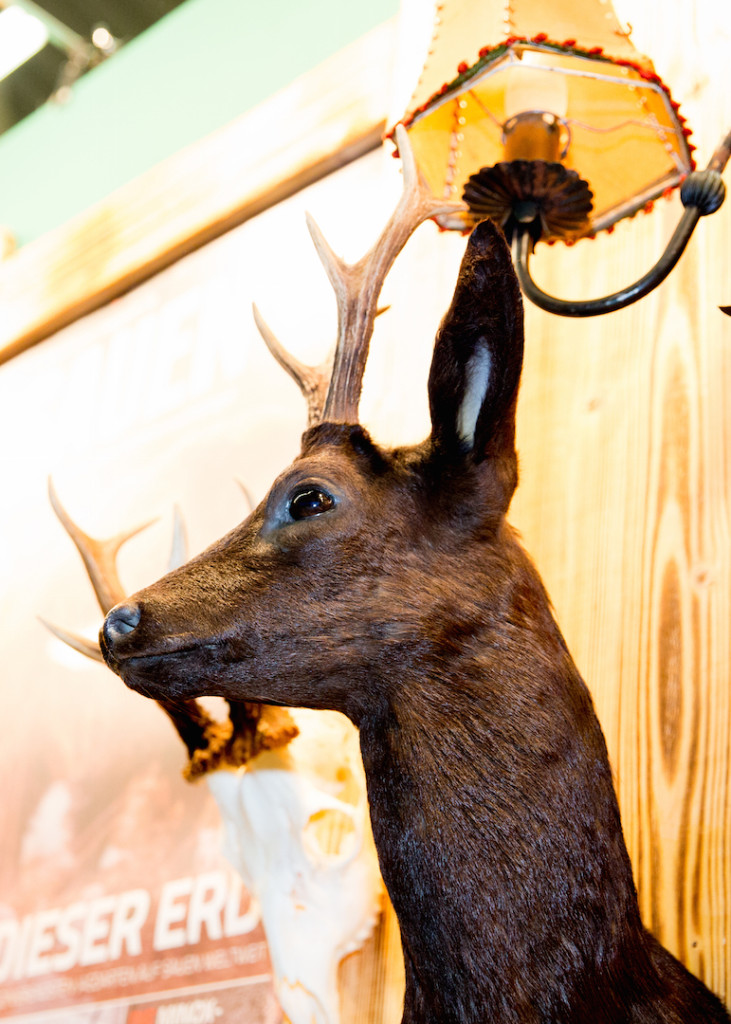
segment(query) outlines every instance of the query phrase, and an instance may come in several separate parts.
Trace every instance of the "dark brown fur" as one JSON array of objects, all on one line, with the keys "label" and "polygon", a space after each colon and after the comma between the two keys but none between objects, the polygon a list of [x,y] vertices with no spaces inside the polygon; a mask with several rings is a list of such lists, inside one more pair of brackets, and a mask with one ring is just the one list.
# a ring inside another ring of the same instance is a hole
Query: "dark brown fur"
[{"label": "dark brown fur", "polygon": [[[400,922],[406,965],[405,1022],[476,1022],[496,1024],[678,1024],[730,1021],[720,1002],[642,928],[604,741],[590,696],[566,649],[538,575],[504,518],[518,478],[513,425],[522,354],[522,307],[507,248],[495,229],[485,224],[470,239],[454,301],[437,338],[429,386],[433,433],[421,446],[388,451],[376,446],[360,426],[325,423],[305,433],[301,453],[249,519],[214,546],[110,614],[101,639],[107,660],[129,686],[149,695],[184,698],[211,693],[242,700],[341,710],[359,726],[374,830],[382,871]],[[306,485],[332,495],[334,508],[294,521],[288,502]],[[478,394],[479,407],[461,436],[457,426],[466,388]],[[485,383],[475,371],[475,351],[489,351],[490,372]]]}]

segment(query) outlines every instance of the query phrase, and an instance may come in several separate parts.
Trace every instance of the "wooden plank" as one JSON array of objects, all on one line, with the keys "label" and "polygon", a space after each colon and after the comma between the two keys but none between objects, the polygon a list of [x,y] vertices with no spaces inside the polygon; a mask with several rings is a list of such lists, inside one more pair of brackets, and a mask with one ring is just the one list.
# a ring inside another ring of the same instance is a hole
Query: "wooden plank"
[{"label": "wooden plank", "polygon": [[[731,615],[731,464],[731,321],[717,307],[729,302],[731,213],[728,202],[720,212],[702,221],[674,273],[656,292],[626,310],[590,321],[563,321],[530,307],[527,311],[526,366],[519,412],[519,445],[522,479],[512,515],[543,574],[570,647],[592,691],[607,738],[645,923],[726,1001],[731,1001],[731,680],[729,638]],[[707,4],[647,1],[631,11],[636,36],[674,90],[693,129],[703,167],[731,119],[724,46],[729,44],[723,14]],[[652,215],[619,225],[614,235],[567,250],[556,247],[537,256],[536,275],[547,289],[565,297],[596,297],[638,278],[660,254],[680,214],[679,202],[660,202]]]},{"label": "wooden plank", "polygon": [[233,123],[160,164],[66,224],[26,246],[0,264],[0,363],[83,315],[100,306],[193,249],[378,144],[385,123],[395,25],[387,22]]}]

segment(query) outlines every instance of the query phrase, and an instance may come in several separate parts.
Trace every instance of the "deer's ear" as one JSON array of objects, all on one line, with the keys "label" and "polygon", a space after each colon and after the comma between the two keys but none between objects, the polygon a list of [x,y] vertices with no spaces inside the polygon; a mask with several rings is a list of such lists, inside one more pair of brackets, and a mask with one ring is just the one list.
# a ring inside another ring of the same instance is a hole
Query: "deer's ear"
[{"label": "deer's ear", "polygon": [[514,458],[515,407],[523,354],[523,315],[521,295],[507,244],[500,230],[488,220],[475,227],[468,241],[452,303],[438,331],[429,378],[429,399],[432,427],[432,442],[439,451],[469,453],[478,462],[489,456]]}]

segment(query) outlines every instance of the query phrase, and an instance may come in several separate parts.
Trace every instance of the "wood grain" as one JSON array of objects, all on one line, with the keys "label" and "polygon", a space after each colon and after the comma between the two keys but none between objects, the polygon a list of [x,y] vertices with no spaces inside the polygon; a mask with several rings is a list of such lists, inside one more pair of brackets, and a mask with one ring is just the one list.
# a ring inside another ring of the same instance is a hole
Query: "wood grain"
[{"label": "wood grain", "polygon": [[[717,308],[727,301],[731,279],[728,242],[731,225],[728,206],[702,223],[670,281],[634,307],[595,321],[566,323],[532,308],[527,311],[527,357],[518,427],[523,477],[512,514],[545,578],[570,646],[592,690],[608,740],[644,918],[656,935],[723,997],[731,1002],[730,751],[731,726],[729,624],[731,620],[731,423],[727,406],[731,381],[731,323]],[[727,19],[702,2],[672,11],[650,1],[631,14],[636,34],[655,35],[647,47],[664,77],[672,83],[693,128],[703,167],[731,118],[721,40],[729,41]],[[615,236],[542,256],[541,279],[547,289],[566,296],[602,294],[641,275],[659,253],[679,214],[679,203],[660,203],[654,214],[618,226]]]}]

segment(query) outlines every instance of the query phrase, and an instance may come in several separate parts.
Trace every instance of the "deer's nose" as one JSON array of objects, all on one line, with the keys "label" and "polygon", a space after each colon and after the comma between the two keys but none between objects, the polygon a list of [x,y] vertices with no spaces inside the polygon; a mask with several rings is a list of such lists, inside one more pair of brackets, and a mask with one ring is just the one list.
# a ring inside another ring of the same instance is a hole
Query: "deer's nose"
[{"label": "deer's nose", "polygon": [[103,627],[104,638],[110,647],[121,637],[134,631],[140,623],[141,617],[141,610],[139,605],[135,603],[127,603],[118,605],[111,609],[106,618]]}]

